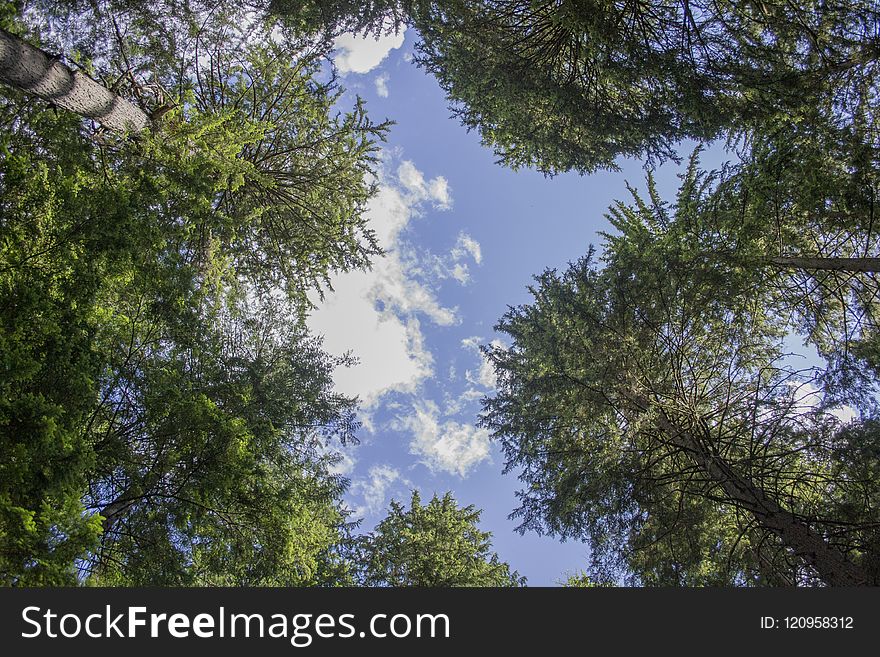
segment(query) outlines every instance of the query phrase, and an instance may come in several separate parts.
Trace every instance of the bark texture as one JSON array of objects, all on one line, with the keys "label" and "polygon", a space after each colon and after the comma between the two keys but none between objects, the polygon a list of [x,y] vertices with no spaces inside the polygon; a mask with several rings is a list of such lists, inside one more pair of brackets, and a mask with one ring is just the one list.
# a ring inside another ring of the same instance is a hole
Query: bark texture
[{"label": "bark texture", "polygon": [[145,130],[151,123],[150,117],[141,109],[104,86],[78,71],[74,71],[44,51],[5,31],[0,29],[0,81],[55,105],[96,121],[109,130],[124,132]]},{"label": "bark texture", "polygon": [[766,259],[767,263],[777,267],[813,270],[843,271],[850,272],[880,272],[880,258],[803,257],[771,257]]},{"label": "bark texture", "polygon": [[662,414],[657,421],[657,427],[675,444],[689,454],[697,466],[722,488],[726,497],[739,507],[749,512],[762,527],[776,535],[795,555],[814,568],[821,579],[830,586],[859,586],[869,584],[868,579],[863,570],[849,560],[803,520],[781,507],[750,480],[738,474],[723,457],[713,453],[702,440],[687,428],[682,428]]}]

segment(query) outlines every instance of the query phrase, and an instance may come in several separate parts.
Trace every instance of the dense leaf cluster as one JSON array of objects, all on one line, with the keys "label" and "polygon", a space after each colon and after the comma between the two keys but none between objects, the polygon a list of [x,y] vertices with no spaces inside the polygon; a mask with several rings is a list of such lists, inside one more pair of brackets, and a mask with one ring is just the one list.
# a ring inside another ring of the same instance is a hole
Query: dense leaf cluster
[{"label": "dense leaf cluster", "polygon": [[373,532],[359,539],[359,581],[367,586],[468,587],[504,587],[524,585],[525,580],[491,551],[490,534],[476,528],[481,513],[472,506],[459,508],[449,492],[442,497],[435,496],[424,506],[418,492],[413,492],[409,509],[393,500],[388,515],[377,526]]}]

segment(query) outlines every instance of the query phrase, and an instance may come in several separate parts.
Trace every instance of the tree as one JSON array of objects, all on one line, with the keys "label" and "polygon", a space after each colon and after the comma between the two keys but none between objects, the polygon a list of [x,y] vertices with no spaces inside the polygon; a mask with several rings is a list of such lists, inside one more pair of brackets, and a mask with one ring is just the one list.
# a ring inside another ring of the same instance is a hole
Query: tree
[{"label": "tree", "polygon": [[698,272],[713,271],[718,298],[741,295],[761,299],[768,312],[776,314],[826,359],[829,366],[822,376],[837,398],[870,407],[875,366],[869,346],[876,336],[879,285],[876,279],[878,245],[874,227],[874,201],[878,190],[876,173],[858,166],[858,158],[841,148],[813,139],[795,138],[790,134],[756,148],[746,161],[709,173],[698,170],[698,151],[692,156],[679,191],[675,214],[668,213],[658,198],[649,175],[652,209],[636,212],[618,205],[608,216],[619,234],[607,238],[620,248],[651,249],[658,245]]},{"label": "tree", "polygon": [[[415,4],[411,18],[421,36],[419,63],[436,76],[465,127],[479,131],[485,144],[493,147],[501,163],[513,167],[532,166],[546,173],[614,167],[618,155],[659,159],[674,157],[675,145],[683,139],[708,140],[721,136],[741,134],[777,116],[799,123],[821,117],[847,131],[859,115],[872,116],[871,90],[876,84],[878,49],[875,34],[880,18],[875,2],[858,0],[843,2],[706,2],[702,1],[619,3],[584,0],[512,0],[451,0]],[[871,145],[870,133],[864,133],[863,142]]]},{"label": "tree", "polygon": [[829,363],[827,389],[837,391],[840,399],[849,399],[868,406],[876,363],[869,346],[876,340],[878,283],[876,277],[878,246],[875,225],[875,209],[880,179],[869,152],[850,141],[829,140],[827,133],[798,134],[796,129],[779,130],[761,145],[755,145],[747,161],[727,171],[709,193],[693,205],[698,216],[685,239],[699,239],[714,260],[726,259],[742,269],[764,265],[761,277],[754,282],[770,292],[768,302],[780,312],[791,316],[793,327],[809,341]]},{"label": "tree", "polygon": [[[336,363],[303,328],[308,291],[320,288],[333,271],[365,266],[379,252],[362,212],[374,189],[369,182],[374,150],[387,125],[370,123],[360,102],[347,114],[332,111],[341,93],[334,79],[318,79],[321,51],[305,37],[270,39],[272,26],[261,22],[239,29],[237,9],[199,15],[193,2],[155,34],[137,16],[108,15],[87,25],[105,29],[92,45],[102,57],[78,62],[98,79],[117,77],[116,93],[133,99],[150,88],[174,100],[159,129],[146,131],[136,140],[92,129],[76,115],[52,110],[7,87],[1,100],[3,173],[0,177],[0,303],[3,400],[0,407],[0,579],[7,584],[68,584],[85,581],[118,584],[327,584],[348,581],[338,550],[348,531],[339,498],[346,482],[330,474],[321,442],[353,438],[352,400],[333,393],[330,372]],[[19,18],[3,25],[40,45]],[[166,53],[149,39],[170,39]]]},{"label": "tree", "polygon": [[[275,298],[272,311],[258,309],[253,287],[237,282],[216,248],[205,262],[187,263],[187,227],[156,210],[155,176],[103,170],[91,157],[90,143],[78,131],[75,117],[6,102],[3,108],[12,130],[4,134],[5,159],[2,186],[3,241],[0,294],[3,323],[2,467],[0,576],[5,584],[68,584],[84,578],[108,584],[298,584],[344,582],[345,568],[336,552],[347,533],[339,498],[346,482],[330,475],[318,444],[326,440],[353,439],[352,400],[333,394],[330,373],[336,364],[304,330],[296,304]],[[186,198],[172,193],[180,211]]]},{"label": "tree", "polygon": [[846,585],[876,583],[876,505],[863,497],[845,521],[834,501],[839,495],[853,501],[866,483],[864,465],[859,476],[843,467],[838,456],[852,438],[818,401],[814,379],[787,366],[780,343],[789,325],[755,283],[754,271],[700,256],[704,245],[685,240],[669,226],[682,227],[695,217],[684,193],[670,213],[652,191],[651,200],[616,206],[611,216],[622,234],[607,237],[600,270],[591,255],[571,265],[563,275],[549,270],[537,278],[533,304],[510,309],[496,327],[513,339],[512,347],[487,350],[499,378],[499,394],[487,401],[482,422],[501,442],[507,456],[507,470],[522,469],[521,527],[589,540],[594,561],[591,573],[599,583],[630,577],[634,583],[686,584],[811,583]]},{"label": "tree", "polygon": [[568,588],[595,588],[599,586],[592,581],[590,577],[586,573],[579,571],[568,576],[564,581],[560,582],[561,585]]},{"label": "tree", "polygon": [[[353,440],[354,400],[333,393],[331,374],[338,362],[326,356],[297,320],[268,305],[254,313],[252,299],[245,313],[240,302],[212,313],[212,321],[195,324],[195,335],[180,336],[158,316],[130,313],[120,321],[130,341],[119,345],[101,401],[86,424],[97,462],[90,477],[85,506],[102,517],[101,545],[79,565],[94,583],[137,585],[299,585],[332,584],[344,581],[346,569],[336,551],[348,534],[340,498],[347,482],[327,472],[333,460],[321,453],[324,440]],[[136,298],[124,301],[146,305],[148,300]]]},{"label": "tree", "polygon": [[411,0],[369,0],[363,1],[349,0],[269,0],[267,4],[267,13],[281,18],[288,24],[303,26],[325,32],[328,36],[336,36],[344,32],[381,34],[385,32],[398,30],[408,21],[415,3]]},{"label": "tree", "polygon": [[441,498],[435,495],[426,505],[422,505],[420,495],[414,491],[408,511],[401,503],[392,500],[389,514],[376,527],[374,531],[360,539],[358,562],[360,582],[368,586],[472,587],[505,586],[522,586],[526,581],[491,551],[490,534],[477,529],[480,513],[472,506],[458,507],[451,494],[447,493]]},{"label": "tree", "polygon": [[0,99],[0,116],[5,127],[0,137],[3,158],[0,185],[0,350],[3,373],[0,385],[0,582],[36,585],[72,583],[74,559],[95,546],[101,528],[100,517],[90,515],[82,504],[95,454],[82,429],[94,405],[103,364],[94,341],[100,314],[95,299],[105,282],[123,274],[129,256],[145,247],[150,236],[138,222],[125,187],[102,184],[100,171],[91,157],[91,145],[78,130],[78,119],[69,114],[56,115],[45,109]]},{"label": "tree", "polygon": [[[874,214],[877,124],[871,90],[876,87],[878,12],[873,3],[716,3],[474,2],[454,0],[411,4],[404,8],[422,35],[420,63],[436,75],[465,126],[479,130],[507,166],[534,166],[545,173],[613,167],[618,155],[674,159],[676,145],[684,138],[707,140],[725,136],[742,145],[745,163],[716,187],[691,175],[673,221],[652,195],[653,207],[619,208],[615,225],[624,235],[613,240],[609,279],[579,288],[591,267],[575,265],[563,281],[540,280],[564,307],[581,293],[601,299],[621,291],[610,317],[632,313],[637,324],[635,345],[654,357],[656,372],[678,372],[681,380],[712,381],[713,390],[730,390],[728,399],[705,398],[688,389],[665,392],[666,379],[637,372],[647,389],[680,400],[725,420],[729,444],[747,449],[755,416],[774,450],[762,456],[769,465],[754,481],[749,459],[730,446],[723,467],[682,417],[650,418],[659,401],[638,396],[606,401],[628,424],[644,413],[660,444],[688,457],[684,465],[662,457],[634,508],[651,509],[631,524],[609,512],[589,530],[600,563],[613,549],[628,545],[626,565],[648,583],[798,583],[818,579],[835,584],[872,581],[874,506],[859,504],[859,521],[838,530],[830,493],[817,485],[824,467],[833,470],[846,434],[828,426],[820,411],[801,408],[814,383],[840,398],[840,389],[864,402],[871,396],[872,375],[859,376],[852,363],[869,363],[877,358]],[[819,380],[783,364],[778,340],[795,327],[832,363]],[[489,408],[488,425],[505,436],[533,399],[525,395]],[[401,3],[372,3],[349,23],[365,30],[396,18]],[[630,334],[598,312],[583,322],[611,342]],[[695,468],[717,488],[683,492],[678,479]],[[556,504],[536,492],[521,512],[546,519]],[[542,317],[555,332],[576,322],[562,309]],[[681,314],[697,324],[697,343],[690,346],[690,327],[670,343],[666,330],[681,331]],[[711,309],[707,322],[720,337],[706,338],[696,303],[683,289]],[[510,437],[509,464],[525,465],[541,457],[517,451]],[[616,364],[589,382],[602,391],[617,374]],[[801,484],[796,492],[766,483],[770,474]],[[815,453],[822,465],[785,457],[790,454]],[[721,377],[727,358],[736,361],[735,376]],[[318,3],[329,17],[346,3]],[[846,473],[833,485],[852,492]],[[540,490],[538,473],[525,478]],[[720,500],[737,508],[735,513],[718,506]],[[708,358],[704,373],[694,364]],[[669,350],[671,365],[658,357]],[[554,363],[552,348],[541,353]]]},{"label": "tree", "polygon": [[[172,11],[163,5],[150,8],[160,17],[144,14],[142,4],[115,15],[99,2],[83,13],[52,15],[57,31],[103,64],[95,74],[122,95],[132,98],[152,115],[163,113],[162,127],[137,155],[161,179],[188,177],[187,197],[203,199],[199,214],[188,219],[192,225],[192,258],[203,257],[207,248],[225,248],[231,265],[265,289],[278,285],[305,302],[307,292],[327,284],[332,273],[366,266],[381,252],[363,214],[368,200],[376,191],[370,182],[377,142],[383,140],[390,123],[372,123],[359,99],[348,114],[331,111],[342,93],[334,76],[318,83],[321,62],[329,47],[328,42],[288,30],[274,31],[278,24],[249,14],[249,6],[236,7],[197,0]],[[92,70],[96,66],[86,58],[80,65]]]}]

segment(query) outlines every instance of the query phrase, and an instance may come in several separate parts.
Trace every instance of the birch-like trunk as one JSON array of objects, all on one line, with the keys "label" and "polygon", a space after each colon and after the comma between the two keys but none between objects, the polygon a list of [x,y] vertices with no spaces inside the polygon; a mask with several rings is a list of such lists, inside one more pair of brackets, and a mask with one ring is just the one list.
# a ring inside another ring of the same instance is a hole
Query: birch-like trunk
[{"label": "birch-like trunk", "polygon": [[148,115],[138,107],[79,71],[74,71],[42,50],[5,31],[0,29],[0,81],[11,86],[87,118],[95,120],[110,131],[142,131],[150,125],[151,121]]}]

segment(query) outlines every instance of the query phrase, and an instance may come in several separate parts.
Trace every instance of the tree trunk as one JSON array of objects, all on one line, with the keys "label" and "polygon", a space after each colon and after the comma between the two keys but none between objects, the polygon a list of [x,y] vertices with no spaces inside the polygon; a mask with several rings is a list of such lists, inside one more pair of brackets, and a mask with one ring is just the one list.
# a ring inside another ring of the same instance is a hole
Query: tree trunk
[{"label": "tree trunk", "polygon": [[764,494],[751,480],[738,474],[725,459],[711,452],[700,438],[687,429],[683,430],[661,413],[656,426],[675,444],[689,454],[694,461],[711,479],[719,484],[730,501],[751,513],[760,526],[776,535],[795,555],[814,568],[821,579],[830,586],[857,586],[869,584],[865,573],[842,554],[807,524]]},{"label": "tree trunk", "polygon": [[855,272],[880,272],[880,258],[800,257],[767,257],[762,260],[767,264],[782,268],[793,268],[813,270],[821,270]]},{"label": "tree trunk", "polygon": [[111,531],[122,512],[140,498],[136,497],[133,498],[128,496],[127,491],[101,509],[98,514],[102,516],[102,530],[105,535]]},{"label": "tree trunk", "polygon": [[96,121],[109,130],[118,131],[140,131],[146,129],[151,123],[149,116],[141,109],[87,76],[71,69],[44,51],[5,31],[0,29],[0,81],[55,105]]},{"label": "tree trunk", "polygon": [[102,528],[105,535],[113,528],[119,519],[131,506],[142,500],[148,499],[161,478],[155,471],[150,470],[144,476],[142,480],[131,482],[129,486],[103,507],[98,513],[103,517]]}]

